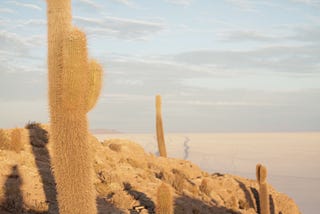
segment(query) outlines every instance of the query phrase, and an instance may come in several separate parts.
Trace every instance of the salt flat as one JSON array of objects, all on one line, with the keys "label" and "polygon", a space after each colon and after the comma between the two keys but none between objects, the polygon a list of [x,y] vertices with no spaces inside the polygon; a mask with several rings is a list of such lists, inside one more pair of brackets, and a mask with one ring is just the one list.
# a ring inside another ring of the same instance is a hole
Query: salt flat
[{"label": "salt flat", "polygon": [[[268,167],[268,181],[279,191],[285,193],[294,199],[303,213],[310,214],[318,214],[318,204],[320,200],[320,132],[305,133],[199,133],[174,133],[166,134],[165,139],[168,152],[168,156],[176,158],[185,159],[189,160],[197,164],[203,169],[211,173],[216,172],[240,175],[251,179],[255,179],[255,165],[260,162]],[[97,135],[99,140],[112,139],[116,138],[125,139],[129,139],[138,143],[147,151],[155,154],[158,150],[155,134],[113,134],[101,135]]]}]

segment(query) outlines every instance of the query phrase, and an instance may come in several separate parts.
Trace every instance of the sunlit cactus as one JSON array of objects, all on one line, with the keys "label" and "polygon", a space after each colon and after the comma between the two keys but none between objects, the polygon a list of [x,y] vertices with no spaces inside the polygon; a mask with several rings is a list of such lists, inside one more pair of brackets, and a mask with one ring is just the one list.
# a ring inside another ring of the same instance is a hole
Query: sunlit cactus
[{"label": "sunlit cactus", "polygon": [[11,150],[11,141],[10,137],[5,130],[1,129],[0,130],[0,149],[3,150]]},{"label": "sunlit cactus", "polygon": [[157,199],[156,210],[156,214],[172,214],[174,213],[173,208],[173,200],[171,191],[170,186],[164,183],[163,183],[158,187],[157,192]]},{"label": "sunlit cactus", "polygon": [[167,157],[166,145],[165,144],[164,134],[162,118],[161,101],[161,97],[162,96],[158,95],[156,97],[156,128],[158,147],[160,156],[165,157]]},{"label": "sunlit cactus", "polygon": [[71,0],[47,0],[48,34],[49,103],[50,107],[51,130],[50,141],[53,142],[53,155],[52,159],[54,174],[57,185],[59,212],[61,214],[77,213],[82,214],[92,214],[97,213],[96,204],[96,196],[93,181],[93,177],[92,156],[88,138],[88,124],[86,114],[95,104],[101,89],[102,69],[95,61],[88,61],[87,47],[85,34],[76,28],[72,27],[71,20]]},{"label": "sunlit cactus", "polygon": [[21,130],[17,128],[15,128],[11,133],[11,141],[12,149],[18,153],[22,150],[23,147],[22,136]]},{"label": "sunlit cactus", "polygon": [[99,63],[94,60],[91,60],[90,59],[88,68],[89,72],[89,79],[88,77],[89,82],[89,86],[87,98],[87,111],[91,110],[96,104],[102,87],[102,76],[103,72],[102,67]]},{"label": "sunlit cactus", "polygon": [[266,180],[267,176],[267,171],[266,167],[260,164],[257,164],[256,169],[256,174],[257,180],[259,184],[259,194],[260,210],[260,214],[270,214],[269,196],[268,192],[268,188]]}]

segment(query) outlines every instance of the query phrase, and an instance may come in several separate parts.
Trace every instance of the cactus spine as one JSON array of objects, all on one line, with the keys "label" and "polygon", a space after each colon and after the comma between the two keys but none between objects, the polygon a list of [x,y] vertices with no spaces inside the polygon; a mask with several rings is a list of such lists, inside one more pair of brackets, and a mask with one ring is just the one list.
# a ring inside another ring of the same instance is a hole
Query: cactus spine
[{"label": "cactus spine", "polygon": [[174,213],[173,208],[173,200],[171,190],[169,186],[164,183],[163,183],[158,187],[157,192],[157,201],[156,210],[156,214],[172,214]]},{"label": "cactus spine", "polygon": [[157,137],[158,145],[160,156],[165,157],[167,157],[166,147],[165,145],[164,134],[162,118],[161,101],[161,97],[160,95],[156,95],[156,127]]},{"label": "cactus spine", "polygon": [[[51,130],[50,139],[53,143],[53,155],[52,159],[54,174],[57,185],[57,195],[59,207],[59,214],[66,214],[72,213],[83,214],[90,214],[97,213],[96,204],[96,196],[93,181],[92,155],[89,147],[88,132],[88,125],[86,113],[94,106],[98,97],[101,86],[102,71],[101,67],[96,63],[88,62],[87,47],[85,34],[71,25],[71,0],[47,0],[48,36],[48,62],[49,98],[51,125]],[[94,82],[89,79],[94,77]]]},{"label": "cactus spine", "polygon": [[260,214],[270,214],[270,210],[269,199],[268,189],[266,179],[267,175],[267,171],[266,167],[260,164],[257,164],[256,169],[256,174],[257,180],[259,184],[259,194],[260,210]]}]

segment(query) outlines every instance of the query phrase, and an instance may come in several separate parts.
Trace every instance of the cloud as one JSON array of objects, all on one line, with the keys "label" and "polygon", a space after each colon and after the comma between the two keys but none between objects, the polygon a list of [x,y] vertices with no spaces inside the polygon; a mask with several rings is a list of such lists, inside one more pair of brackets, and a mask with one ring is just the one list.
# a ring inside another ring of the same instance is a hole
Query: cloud
[{"label": "cloud", "polygon": [[191,4],[193,0],[165,0],[168,2],[173,4],[187,6]]},{"label": "cloud", "polygon": [[35,10],[41,10],[43,9],[39,6],[35,4],[21,3],[22,2],[12,1],[8,1],[8,3],[10,3],[20,7],[22,7]]},{"label": "cloud", "polygon": [[207,77],[206,69],[202,67],[188,65],[188,64],[174,62],[167,59],[161,59],[161,57],[137,56],[108,55],[100,60],[106,69],[107,73],[107,78],[105,79],[106,89],[109,93],[126,93],[129,91],[133,94],[142,94],[150,96],[160,92],[163,93],[177,93],[184,87],[180,79],[190,78],[196,75],[200,77]]},{"label": "cloud", "polygon": [[28,25],[36,25],[38,28],[40,24],[41,25],[43,26],[47,24],[47,21],[43,19],[30,19],[29,20],[17,21],[22,24],[21,25],[25,26]]},{"label": "cloud", "polygon": [[320,43],[320,26],[319,24],[317,25],[302,25],[293,27],[292,30],[294,31],[294,35],[288,37],[288,39],[290,39],[303,42],[312,43]]},{"label": "cloud", "polygon": [[251,41],[268,42],[272,41],[283,40],[284,38],[285,37],[269,35],[268,34],[264,32],[260,32],[255,30],[227,30],[229,31],[224,31],[218,34],[222,41]]},{"label": "cloud", "polygon": [[258,42],[279,43],[279,42],[283,43],[284,41],[288,42],[288,41],[308,43],[320,43],[320,24],[301,24],[299,25],[294,25],[276,26],[264,31],[252,30],[253,29],[233,30],[227,30],[221,31],[218,35],[221,41],[231,42]]},{"label": "cloud", "polygon": [[249,0],[224,0],[227,2],[231,4],[244,11],[249,12],[256,12],[255,5],[257,2]]},{"label": "cloud", "polygon": [[318,60],[320,56],[320,45],[312,44],[314,45],[301,45],[291,46],[287,45],[268,46],[251,50],[245,50],[231,51],[227,50],[223,51],[211,50],[204,50],[194,51],[177,54],[174,58],[177,62],[190,64],[191,65],[212,65],[216,67],[218,71],[224,72],[226,75],[238,73],[242,75],[245,73],[255,73],[268,72],[294,74],[306,74],[319,73],[320,67]]},{"label": "cloud", "polygon": [[0,43],[1,45],[0,50],[13,50],[11,49],[22,51],[26,49],[27,44],[25,40],[19,35],[15,33],[10,32],[3,30],[1,30],[0,33]]},{"label": "cloud", "polygon": [[89,34],[104,36],[121,39],[128,40],[139,40],[148,38],[151,35],[159,32],[165,29],[165,25],[160,22],[132,19],[123,18],[107,16],[103,18],[99,19],[88,18],[76,16],[75,15],[74,19],[77,25],[84,27]]},{"label": "cloud", "polygon": [[[198,132],[241,131],[307,131],[320,129],[320,115],[316,112],[320,107],[320,90],[305,90],[282,92],[270,92],[258,90],[245,90],[241,89],[227,90],[206,90],[194,88],[184,88],[181,93],[176,93],[172,91],[169,93],[162,93],[163,107],[163,115],[167,132]],[[93,113],[90,116],[97,127],[106,127],[110,124],[119,130],[138,132],[149,132],[153,130],[154,118],[154,94],[144,95],[148,90],[147,86],[144,91],[136,92],[128,91],[122,94],[114,94],[109,92],[97,106]],[[105,114],[106,122],[101,118],[101,114]],[[125,107],[130,105],[130,109]]]},{"label": "cloud", "polygon": [[10,13],[11,14],[15,12],[11,9],[7,8],[0,8],[0,13]]},{"label": "cloud", "polygon": [[133,5],[132,1],[128,0],[112,0],[114,1],[122,4],[128,6],[132,6]]},{"label": "cloud", "polygon": [[95,2],[92,0],[80,0],[77,2],[79,2],[88,6],[92,7],[96,9],[100,8],[100,5]]},{"label": "cloud", "polygon": [[32,36],[25,36],[11,32],[3,30],[1,30],[0,33],[0,43],[1,45],[0,50],[7,50],[10,52],[21,52],[25,53],[32,49],[33,48],[39,46],[37,45],[42,45],[45,43],[46,39],[45,35],[42,34],[38,35],[36,34]]},{"label": "cloud", "polygon": [[300,3],[312,6],[320,6],[320,1],[318,0],[290,0],[293,2]]}]

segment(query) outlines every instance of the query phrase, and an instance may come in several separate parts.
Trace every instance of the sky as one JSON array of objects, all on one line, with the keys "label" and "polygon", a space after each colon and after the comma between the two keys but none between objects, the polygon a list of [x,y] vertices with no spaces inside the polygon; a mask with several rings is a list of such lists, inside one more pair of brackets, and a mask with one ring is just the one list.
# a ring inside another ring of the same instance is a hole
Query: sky
[{"label": "sky", "polygon": [[[146,133],[155,131],[155,94],[161,94],[164,125],[165,132],[275,132],[320,131],[320,0],[72,0],[73,24],[83,30],[87,35],[89,56],[98,60],[104,67],[104,85],[97,105],[88,115],[91,129],[112,129],[124,132]],[[29,121],[49,123],[49,111],[47,95],[47,45],[46,2],[42,0],[0,0],[0,128],[22,127]]]}]

